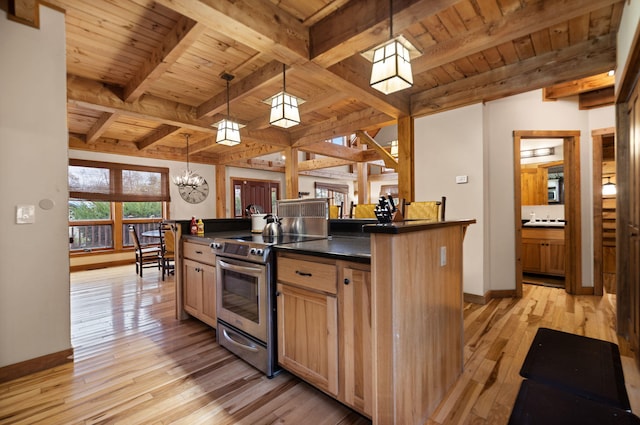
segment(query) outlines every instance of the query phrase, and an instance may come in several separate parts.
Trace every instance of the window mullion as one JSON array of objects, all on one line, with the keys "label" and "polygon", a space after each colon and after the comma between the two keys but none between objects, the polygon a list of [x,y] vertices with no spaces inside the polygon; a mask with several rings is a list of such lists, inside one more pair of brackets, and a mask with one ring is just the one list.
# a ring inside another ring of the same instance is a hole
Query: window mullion
[{"label": "window mullion", "polygon": [[124,237],[123,232],[123,206],[122,202],[111,202],[112,209],[114,244],[114,250],[123,250],[123,241]]}]

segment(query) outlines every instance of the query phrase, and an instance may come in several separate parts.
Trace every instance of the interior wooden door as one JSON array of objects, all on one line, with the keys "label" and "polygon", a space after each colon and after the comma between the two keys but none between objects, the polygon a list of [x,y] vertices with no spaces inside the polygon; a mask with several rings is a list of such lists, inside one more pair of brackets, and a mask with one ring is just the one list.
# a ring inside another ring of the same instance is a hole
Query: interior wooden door
[{"label": "interior wooden door", "polygon": [[234,216],[239,217],[243,216],[245,212],[245,208],[249,205],[257,205],[261,207],[261,211],[265,213],[272,213],[275,200],[279,199],[279,182],[261,180],[243,179],[232,179],[232,185],[236,206],[234,209]]}]

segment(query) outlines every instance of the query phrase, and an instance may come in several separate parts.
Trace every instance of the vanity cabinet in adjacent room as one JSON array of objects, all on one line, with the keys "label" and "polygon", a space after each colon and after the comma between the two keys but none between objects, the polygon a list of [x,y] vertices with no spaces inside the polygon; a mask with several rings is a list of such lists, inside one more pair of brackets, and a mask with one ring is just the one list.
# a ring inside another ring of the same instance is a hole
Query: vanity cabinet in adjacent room
[{"label": "vanity cabinet in adjacent room", "polygon": [[539,227],[531,228],[523,227],[522,232],[522,265],[524,273],[529,273],[544,274],[556,276],[565,276],[565,233],[564,228],[547,228]]}]

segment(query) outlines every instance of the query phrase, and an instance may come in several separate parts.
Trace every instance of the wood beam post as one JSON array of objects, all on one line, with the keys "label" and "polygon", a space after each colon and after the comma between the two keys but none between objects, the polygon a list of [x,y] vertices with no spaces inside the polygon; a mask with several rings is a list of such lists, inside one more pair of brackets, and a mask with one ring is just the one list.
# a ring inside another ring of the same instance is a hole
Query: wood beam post
[{"label": "wood beam post", "polygon": [[415,200],[415,175],[414,170],[415,166],[414,159],[414,143],[415,139],[414,128],[414,121],[413,117],[408,116],[399,118],[397,122],[398,142],[398,166],[397,170],[398,176],[398,181],[399,197],[404,199],[409,202]]},{"label": "wood beam post", "polygon": [[298,198],[299,187],[298,166],[298,148],[286,147],[284,150],[285,158],[285,175],[286,195],[286,199],[294,199]]},{"label": "wood beam post", "polygon": [[222,165],[215,165],[215,182],[216,210],[216,218],[227,218],[226,209],[227,204],[226,199],[226,166]]},{"label": "wood beam post", "polygon": [[358,190],[358,203],[362,204],[369,203],[369,193],[368,170],[368,164],[365,162],[358,162],[357,165],[357,170],[358,182],[357,186]]}]

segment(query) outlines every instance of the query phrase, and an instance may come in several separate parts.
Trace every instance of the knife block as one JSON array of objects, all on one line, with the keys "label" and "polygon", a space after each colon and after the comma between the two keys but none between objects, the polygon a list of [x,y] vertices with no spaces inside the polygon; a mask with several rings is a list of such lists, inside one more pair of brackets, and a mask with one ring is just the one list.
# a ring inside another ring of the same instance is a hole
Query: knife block
[{"label": "knife block", "polygon": [[399,210],[397,210],[393,213],[392,218],[392,222],[399,222],[404,221],[404,218],[401,211]]}]

